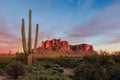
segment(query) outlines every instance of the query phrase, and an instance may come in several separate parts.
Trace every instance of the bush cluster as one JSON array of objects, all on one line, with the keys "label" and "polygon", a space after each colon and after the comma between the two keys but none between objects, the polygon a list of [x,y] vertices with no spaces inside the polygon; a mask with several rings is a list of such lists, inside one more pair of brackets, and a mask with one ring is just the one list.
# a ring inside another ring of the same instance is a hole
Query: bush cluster
[{"label": "bush cluster", "polygon": [[6,70],[5,71],[7,74],[8,75],[13,79],[17,79],[19,75],[20,76],[23,76],[24,74],[24,67],[22,63],[18,62],[11,62],[13,63],[9,63],[6,67]]},{"label": "bush cluster", "polygon": [[120,80],[120,62],[118,62],[120,59],[120,55],[109,55],[105,54],[107,55],[98,55],[84,56],[82,60],[81,60],[79,65],[76,67],[74,71],[75,73],[74,79],[77,80]]}]

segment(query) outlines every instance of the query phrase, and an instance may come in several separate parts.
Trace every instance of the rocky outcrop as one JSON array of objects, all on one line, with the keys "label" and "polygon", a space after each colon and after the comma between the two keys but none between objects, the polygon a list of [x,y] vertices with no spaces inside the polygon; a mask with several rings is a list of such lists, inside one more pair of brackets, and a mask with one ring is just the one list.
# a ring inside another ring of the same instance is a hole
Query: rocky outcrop
[{"label": "rocky outcrop", "polygon": [[66,41],[61,41],[61,39],[55,39],[51,40],[46,40],[45,42],[43,41],[41,42],[41,46],[37,49],[38,53],[40,50],[46,50],[59,51],[66,51],[79,52],[95,52],[95,51],[92,45],[86,44],[72,45],[71,45]]},{"label": "rocky outcrop", "polygon": [[87,52],[94,52],[94,49],[92,45],[86,44],[81,44],[77,45],[71,45],[71,47],[72,51],[76,51]]},{"label": "rocky outcrop", "polygon": [[66,50],[70,50],[70,46],[67,41],[61,41],[61,39],[54,39],[52,40],[48,40],[44,42],[45,41],[42,41],[42,45],[41,48],[44,49],[51,49],[55,51],[61,50],[65,51]]}]

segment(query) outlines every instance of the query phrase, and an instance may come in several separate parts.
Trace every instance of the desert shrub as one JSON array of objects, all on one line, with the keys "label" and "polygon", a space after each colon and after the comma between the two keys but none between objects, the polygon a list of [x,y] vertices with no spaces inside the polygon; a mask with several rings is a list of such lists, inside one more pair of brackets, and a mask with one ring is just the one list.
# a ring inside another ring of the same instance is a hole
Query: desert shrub
[{"label": "desert shrub", "polygon": [[99,55],[89,55],[85,56],[79,61],[79,65],[75,68],[75,77],[74,75],[75,80],[120,80],[120,61],[119,63],[120,58],[119,54],[111,55],[109,55],[105,52],[104,52]]},{"label": "desert shrub", "polygon": [[10,60],[4,57],[0,57],[0,68],[3,68],[1,69],[5,68],[10,61]]},{"label": "desert shrub", "polygon": [[54,68],[52,69],[61,73],[63,73],[65,71],[61,68]]},{"label": "desert shrub", "polygon": [[59,58],[55,58],[54,63],[60,65],[62,67],[74,68],[75,67],[78,65],[78,61],[82,59],[81,58],[73,57],[57,57]]},{"label": "desert shrub", "polygon": [[[80,64],[78,62],[82,59],[79,57],[67,57],[61,56],[63,57],[51,58],[47,57],[49,58],[36,58],[36,62],[37,61],[40,63],[44,63],[42,62],[46,63],[57,64],[62,67],[74,68],[75,67]],[[50,66],[49,65],[49,67],[50,67]]]},{"label": "desert shrub", "polygon": [[89,55],[83,56],[82,60],[84,61],[82,62],[87,62],[93,64],[93,63],[97,63],[99,60],[99,55],[97,54],[91,54],[93,55]]},{"label": "desert shrub", "polygon": [[62,57],[57,59],[56,58],[55,63],[56,63],[63,67],[70,67],[71,63],[71,59],[67,57]]},{"label": "desert shrub", "polygon": [[6,61],[0,61],[0,68],[5,68],[7,66],[8,62]]},{"label": "desert shrub", "polygon": [[45,63],[47,64],[43,64],[44,68],[48,69],[53,67],[54,66],[50,63]]},{"label": "desert shrub", "polygon": [[112,58],[110,57],[112,56],[104,55],[100,55],[100,58],[99,63],[102,65],[114,64],[114,62]]},{"label": "desert shrub", "polygon": [[97,68],[95,64],[83,63],[81,64],[75,68],[74,72],[75,74],[74,78],[76,79],[74,80],[102,80],[100,68],[98,66]]},{"label": "desert shrub", "polygon": [[18,76],[24,75],[24,67],[22,63],[18,62],[13,62],[11,63],[6,66],[6,71],[5,69],[6,74],[10,76],[11,78],[16,79],[18,78]]},{"label": "desert shrub", "polygon": [[23,80],[73,80],[71,79],[67,76],[66,75],[54,74],[53,75],[49,74],[30,74],[26,76],[25,76]]},{"label": "desert shrub", "polygon": [[120,65],[110,65],[112,66],[107,66],[107,74],[108,80],[120,80]]},{"label": "desert shrub", "polygon": [[18,61],[24,64],[27,64],[27,55],[26,55],[23,53],[20,53],[16,54],[16,58],[15,56],[16,61]]},{"label": "desert shrub", "polygon": [[113,59],[115,63],[120,64],[120,55],[118,54],[114,55],[111,55],[112,60]]},{"label": "desert shrub", "polygon": [[45,69],[50,69],[54,70],[55,74],[57,72],[59,72],[61,73],[65,71],[57,64],[56,64],[47,63],[43,65]]},{"label": "desert shrub", "polygon": [[0,69],[0,76],[5,76],[5,73],[3,69]]},{"label": "desert shrub", "polygon": [[33,70],[32,73],[27,72],[24,78],[24,80],[71,80],[67,75],[61,74],[63,73],[63,69],[57,64],[51,63],[47,63],[50,61],[46,62],[48,61],[45,62],[41,61],[43,62],[38,61],[40,62],[35,62],[33,66]]}]

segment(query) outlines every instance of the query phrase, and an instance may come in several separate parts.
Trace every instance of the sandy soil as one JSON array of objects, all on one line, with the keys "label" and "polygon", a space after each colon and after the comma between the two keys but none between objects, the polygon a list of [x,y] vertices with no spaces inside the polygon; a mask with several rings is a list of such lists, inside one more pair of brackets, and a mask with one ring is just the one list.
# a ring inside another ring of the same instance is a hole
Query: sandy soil
[{"label": "sandy soil", "polygon": [[6,80],[6,77],[2,76],[0,76],[0,80]]},{"label": "sandy soil", "polygon": [[70,68],[63,68],[64,72],[62,73],[69,75],[74,75],[74,70]]}]

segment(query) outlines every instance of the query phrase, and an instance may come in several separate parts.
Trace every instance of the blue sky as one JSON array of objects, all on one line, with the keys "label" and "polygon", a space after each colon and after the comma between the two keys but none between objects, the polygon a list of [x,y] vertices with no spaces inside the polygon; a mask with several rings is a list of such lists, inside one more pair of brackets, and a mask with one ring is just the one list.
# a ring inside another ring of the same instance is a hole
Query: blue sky
[{"label": "blue sky", "polygon": [[32,18],[33,24],[32,22],[33,32],[33,38],[34,40],[35,26],[38,23],[40,27],[39,30],[39,47],[41,40],[43,40],[57,38],[61,38],[62,40],[66,40],[71,44],[75,44],[86,43],[90,44],[94,46],[95,50],[100,50],[115,51],[120,49],[120,22],[120,1],[118,0],[0,0],[0,50],[2,52],[7,52],[10,50],[14,51],[19,50],[17,49],[22,50],[21,37],[21,33],[20,28],[21,30],[21,19],[24,18],[26,23],[25,22],[26,28],[26,34],[28,33],[27,28],[28,30],[28,12],[30,8],[32,11]]}]

